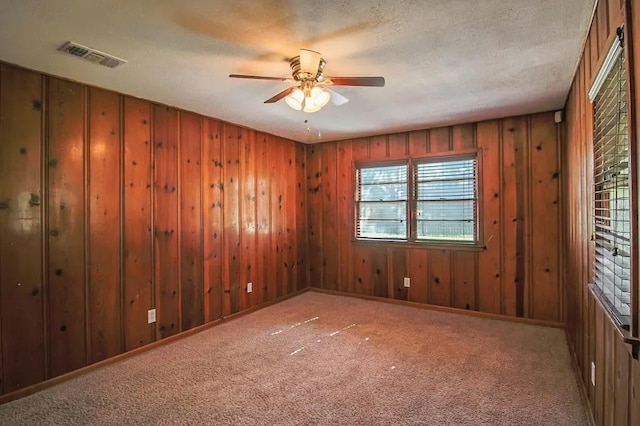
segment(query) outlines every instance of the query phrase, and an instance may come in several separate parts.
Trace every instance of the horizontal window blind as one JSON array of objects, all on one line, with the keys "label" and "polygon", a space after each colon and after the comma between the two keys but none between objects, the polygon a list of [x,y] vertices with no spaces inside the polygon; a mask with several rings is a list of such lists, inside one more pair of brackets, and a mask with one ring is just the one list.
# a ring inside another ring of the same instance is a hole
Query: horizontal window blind
[{"label": "horizontal window blind", "polygon": [[414,169],[414,188],[416,200],[416,239],[421,240],[439,240],[469,242],[477,242],[477,161],[475,157],[466,159],[460,159],[445,161],[441,160],[418,163]]},{"label": "horizontal window blind", "polygon": [[594,237],[595,244],[594,269],[595,283],[604,295],[610,309],[621,325],[625,326],[629,324],[630,306],[631,239],[630,216],[629,168],[627,117],[626,68],[623,54],[619,54],[593,101],[594,123]]},{"label": "horizontal window blind", "polygon": [[357,211],[356,234],[358,238],[397,239],[406,239],[408,234],[407,227],[408,175],[408,166],[404,164],[388,166],[362,167],[357,169],[356,201]]}]

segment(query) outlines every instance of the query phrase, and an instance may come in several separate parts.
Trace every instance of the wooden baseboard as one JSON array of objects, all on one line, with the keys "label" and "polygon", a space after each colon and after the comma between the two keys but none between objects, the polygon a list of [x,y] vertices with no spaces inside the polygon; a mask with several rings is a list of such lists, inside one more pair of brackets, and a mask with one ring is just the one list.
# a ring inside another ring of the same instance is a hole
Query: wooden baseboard
[{"label": "wooden baseboard", "polygon": [[305,288],[281,297],[254,307],[226,316],[220,318],[211,322],[193,328],[180,333],[118,355],[47,380],[38,383],[1,396],[0,397],[0,405],[28,396],[61,383],[123,360],[168,344],[199,333],[229,321],[243,316],[301,294],[307,292],[309,288]]},{"label": "wooden baseboard", "polygon": [[371,300],[400,305],[451,313],[504,321],[533,325],[564,329],[565,325],[564,323],[526,318],[509,316],[462,309],[414,302],[409,301],[372,296],[355,294],[312,287],[308,290],[322,293],[357,298],[367,300]]},{"label": "wooden baseboard", "polygon": [[590,426],[595,426],[596,424],[593,414],[593,410],[591,406],[590,401],[584,380],[583,380],[580,368],[574,348],[567,329],[565,332],[565,337],[568,348],[571,360],[572,367],[579,390],[586,412],[586,416]]}]

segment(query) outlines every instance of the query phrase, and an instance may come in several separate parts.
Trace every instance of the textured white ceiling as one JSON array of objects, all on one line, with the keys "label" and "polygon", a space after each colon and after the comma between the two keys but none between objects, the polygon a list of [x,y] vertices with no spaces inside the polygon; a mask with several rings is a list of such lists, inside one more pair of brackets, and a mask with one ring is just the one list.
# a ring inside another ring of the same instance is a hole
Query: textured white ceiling
[{"label": "textured white ceiling", "polygon": [[[386,1],[230,0],[222,1],[200,0],[0,0],[0,59],[18,65],[178,107],[303,142],[326,141],[558,109],[563,106],[578,59],[595,0],[394,0]],[[325,76],[385,76],[385,88],[337,87],[351,102],[338,107],[330,104],[313,115],[292,110],[282,101],[269,105],[262,102],[289,85],[283,82],[228,79],[228,73],[242,73],[290,77],[288,58],[295,56],[302,47],[320,51],[327,61]],[[128,65],[110,70],[55,51],[68,39],[128,60]]]}]

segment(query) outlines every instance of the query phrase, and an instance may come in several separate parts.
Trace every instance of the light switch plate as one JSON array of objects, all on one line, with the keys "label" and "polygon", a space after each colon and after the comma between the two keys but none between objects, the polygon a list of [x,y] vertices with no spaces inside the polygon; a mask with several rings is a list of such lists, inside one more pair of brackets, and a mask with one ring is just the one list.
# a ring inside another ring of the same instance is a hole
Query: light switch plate
[{"label": "light switch plate", "polygon": [[410,286],[410,278],[408,277],[404,277],[404,286],[405,288],[409,288]]},{"label": "light switch plate", "polygon": [[252,282],[249,282],[247,285],[247,293],[252,293]]},{"label": "light switch plate", "polygon": [[156,309],[152,309],[148,310],[148,324],[151,324],[156,322]]}]

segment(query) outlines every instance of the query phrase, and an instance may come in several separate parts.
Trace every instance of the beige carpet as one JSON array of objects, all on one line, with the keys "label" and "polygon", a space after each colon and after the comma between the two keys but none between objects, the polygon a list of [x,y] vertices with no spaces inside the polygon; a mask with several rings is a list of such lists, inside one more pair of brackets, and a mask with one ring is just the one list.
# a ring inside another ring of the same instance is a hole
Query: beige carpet
[{"label": "beige carpet", "polygon": [[357,425],[423,424],[428,425],[581,425],[587,423],[562,330],[506,322],[309,292],[198,334],[104,368],[23,399],[0,406],[0,423],[4,425],[75,424],[117,425],[138,424]]}]

